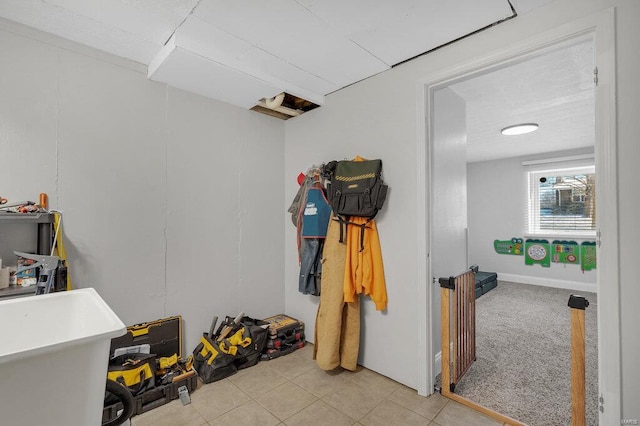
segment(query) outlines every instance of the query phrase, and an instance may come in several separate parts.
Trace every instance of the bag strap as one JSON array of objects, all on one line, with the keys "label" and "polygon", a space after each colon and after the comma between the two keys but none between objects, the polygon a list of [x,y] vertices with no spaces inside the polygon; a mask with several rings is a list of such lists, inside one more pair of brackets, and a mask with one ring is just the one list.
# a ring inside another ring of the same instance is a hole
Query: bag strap
[{"label": "bag strap", "polygon": [[367,226],[373,218],[368,218],[363,224],[356,223],[349,221],[349,216],[344,216],[336,215],[333,220],[338,221],[340,226],[340,232],[339,243],[345,243],[344,238],[344,234],[346,231],[348,225],[352,225],[356,226],[360,228],[360,252],[364,251],[364,245],[365,229],[371,227]]},{"label": "bag strap", "polygon": [[128,388],[134,396],[141,392],[143,388],[145,385],[145,376],[146,376],[144,368],[143,367],[140,371],[140,381],[138,386],[135,390],[130,387],[128,387],[125,383],[124,377],[121,375],[116,378],[116,381],[122,385]]}]

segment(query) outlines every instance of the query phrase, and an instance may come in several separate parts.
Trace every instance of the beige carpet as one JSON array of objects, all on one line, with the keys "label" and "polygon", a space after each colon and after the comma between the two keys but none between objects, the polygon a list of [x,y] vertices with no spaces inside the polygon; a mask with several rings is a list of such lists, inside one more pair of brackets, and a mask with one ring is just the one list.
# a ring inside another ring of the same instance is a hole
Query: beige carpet
[{"label": "beige carpet", "polygon": [[[477,324],[477,358],[466,374],[456,386],[455,393],[532,426],[571,425],[570,309],[566,304],[572,291],[553,288],[506,282],[499,282],[498,287],[476,300]],[[581,293],[591,304],[585,311],[586,333],[586,357],[587,425],[597,425],[597,302],[595,293]]]}]

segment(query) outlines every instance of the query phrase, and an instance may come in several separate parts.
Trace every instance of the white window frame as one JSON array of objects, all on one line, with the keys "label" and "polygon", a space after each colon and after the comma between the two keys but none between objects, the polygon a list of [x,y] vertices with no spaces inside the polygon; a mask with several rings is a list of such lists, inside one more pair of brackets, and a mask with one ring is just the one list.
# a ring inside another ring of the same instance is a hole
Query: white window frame
[{"label": "white window frame", "polygon": [[525,227],[524,231],[525,237],[572,238],[595,238],[596,234],[596,229],[590,230],[574,230],[540,229],[540,196],[538,183],[540,178],[546,175],[564,175],[591,174],[595,173],[595,166],[593,156],[567,158],[522,162],[526,169],[526,180],[527,202],[525,208]]}]

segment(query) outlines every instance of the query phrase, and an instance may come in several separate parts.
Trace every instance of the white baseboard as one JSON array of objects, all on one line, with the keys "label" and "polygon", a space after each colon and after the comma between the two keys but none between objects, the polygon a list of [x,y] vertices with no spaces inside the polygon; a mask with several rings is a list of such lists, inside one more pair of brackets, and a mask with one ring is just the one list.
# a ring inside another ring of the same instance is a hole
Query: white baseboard
[{"label": "white baseboard", "polygon": [[572,290],[584,292],[588,292],[597,293],[597,283],[587,283],[564,280],[553,279],[531,276],[526,276],[504,273],[498,273],[498,281],[504,281],[524,284],[528,284]]}]

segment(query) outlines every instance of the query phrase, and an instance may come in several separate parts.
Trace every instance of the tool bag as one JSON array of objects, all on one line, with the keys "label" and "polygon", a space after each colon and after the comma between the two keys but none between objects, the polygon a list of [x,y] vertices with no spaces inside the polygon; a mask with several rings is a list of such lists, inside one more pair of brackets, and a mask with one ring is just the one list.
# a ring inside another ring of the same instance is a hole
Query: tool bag
[{"label": "tool bag", "polygon": [[266,347],[268,336],[268,323],[264,321],[246,316],[242,318],[241,323],[249,337],[251,338],[251,344],[243,347],[238,348],[238,353],[234,362],[239,370],[256,365],[260,360],[261,355]]},{"label": "tool bag", "polygon": [[[234,318],[227,316],[225,320],[221,323],[213,338],[209,337],[209,333],[204,333],[199,343],[194,350],[194,368],[202,380],[206,383],[217,381],[235,374],[237,370],[247,368],[257,364],[266,345],[267,337],[267,323],[246,316],[242,318],[239,324],[234,324]],[[224,327],[232,324],[233,328],[228,337],[218,342],[216,337]]]},{"label": "tool bag", "polygon": [[208,333],[204,333],[193,352],[193,365],[198,375],[204,383],[211,383],[229,377],[237,372],[237,368],[234,362],[234,356],[237,351],[237,346],[234,350],[230,350],[229,343],[221,342],[219,343],[209,338]]},{"label": "tool bag", "polygon": [[135,396],[155,387],[156,361],[156,354],[132,353],[120,355],[110,360],[107,374],[107,378],[123,385]]},{"label": "tool bag", "polygon": [[336,220],[341,223],[340,232],[340,242],[344,242],[344,233],[346,225],[354,223],[349,222],[349,217],[368,217],[367,223],[360,225],[361,229],[361,251],[364,239],[364,229],[369,221],[374,218],[385,202],[388,187],[382,180],[382,160],[376,160],[352,161],[347,160],[328,163],[323,170],[330,180],[328,187],[328,197]]}]

